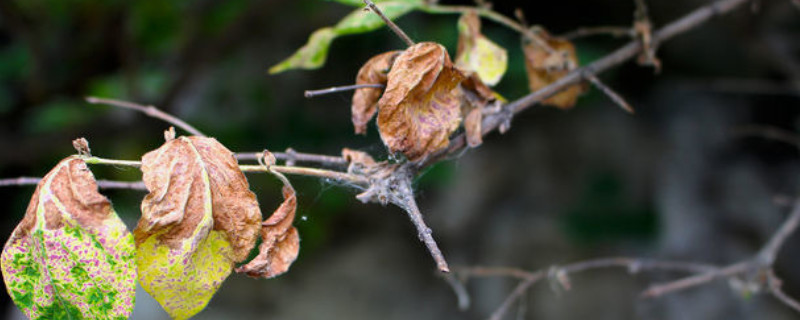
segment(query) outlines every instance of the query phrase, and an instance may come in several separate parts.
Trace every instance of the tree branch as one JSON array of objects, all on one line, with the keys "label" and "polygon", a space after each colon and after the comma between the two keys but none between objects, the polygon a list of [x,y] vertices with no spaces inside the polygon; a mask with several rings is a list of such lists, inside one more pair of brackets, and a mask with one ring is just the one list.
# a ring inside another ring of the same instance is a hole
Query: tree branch
[{"label": "tree branch", "polygon": [[490,319],[497,320],[502,319],[514,302],[520,299],[529,288],[543,279],[549,277],[565,289],[569,289],[569,275],[586,271],[609,268],[625,268],[630,274],[636,274],[642,271],[651,271],[656,270],[694,273],[699,272],[704,272],[717,269],[713,266],[696,263],[633,258],[625,257],[613,257],[611,258],[603,258],[573,263],[562,266],[553,266],[533,271],[528,271],[516,268],[504,267],[455,267],[453,272],[465,281],[471,277],[491,277],[500,276],[516,278],[521,280],[520,282],[498,308],[491,314]]},{"label": "tree branch", "polygon": [[[597,60],[586,66],[576,69],[549,85],[535,92],[529,94],[513,102],[504,105],[501,112],[484,117],[482,124],[484,135],[495,130],[503,123],[509,120],[512,115],[520,112],[563,90],[568,87],[585,80],[586,75],[596,75],[620,64],[636,56],[643,48],[640,41],[634,40],[602,58]],[[699,8],[661,28],[653,34],[652,45],[656,46],[673,37],[697,27],[714,17],[723,15],[752,0],[720,0]],[[459,153],[466,145],[466,138],[463,133],[453,138],[448,148],[427,158],[418,165],[419,169],[427,167],[450,155]]]}]

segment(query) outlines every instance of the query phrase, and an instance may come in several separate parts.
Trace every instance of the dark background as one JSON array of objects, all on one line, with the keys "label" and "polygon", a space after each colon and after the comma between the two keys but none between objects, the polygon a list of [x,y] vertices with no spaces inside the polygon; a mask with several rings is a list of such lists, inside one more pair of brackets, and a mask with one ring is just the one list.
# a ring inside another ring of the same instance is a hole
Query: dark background
[{"label": "dark background", "polygon": [[[488,135],[483,146],[427,171],[417,182],[419,204],[451,265],[510,266],[533,269],[604,256],[635,256],[727,264],[752,256],[786,216],[788,208],[774,200],[798,194],[798,146],[739,134],[744,125],[769,125],[797,133],[800,102],[800,10],[789,1],[770,0],[738,10],[662,45],[658,52],[664,66],[660,75],[631,61],[599,76],[631,102],[638,114],[628,116],[594,88],[570,111],[534,107],[515,118],[510,133]],[[342,147],[357,148],[385,158],[385,152],[373,124],[367,136],[354,136],[350,122],[350,93],[303,99],[304,90],[352,83],[361,64],[375,54],[403,46],[387,29],[336,39],[323,69],[268,75],[266,70],[299,48],[314,29],[333,24],[353,9],[336,3],[320,1],[150,1],[0,0],[0,177],[41,176],[73,150],[70,140],[86,136],[96,156],[131,160],[160,145],[167,124],[135,112],[87,104],[81,98],[90,95],[153,104],[189,122],[235,151],[283,150],[288,147],[314,153],[337,154]],[[299,194],[298,221],[302,242],[301,254],[289,273],[273,280],[256,280],[233,274],[197,319],[479,319],[491,313],[517,283],[498,278],[472,280],[467,287],[474,301],[470,310],[459,312],[453,292],[435,273],[433,264],[402,210],[357,202],[351,187],[311,178],[292,177]],[[785,319],[798,316],[768,295],[745,295],[721,281],[654,300],[642,300],[636,295],[649,284],[680,276],[668,273],[627,274],[619,269],[576,274],[571,291],[555,294],[545,282],[534,288],[512,312],[533,319]],[[497,1],[495,9],[512,17],[514,8],[523,7],[527,20],[559,34],[584,26],[631,25],[634,1],[571,1]],[[484,20],[484,33],[509,50],[509,70],[496,90],[511,100],[528,92],[518,34]],[[457,16],[412,13],[397,21],[414,40],[439,41],[455,53]],[[0,188],[0,236],[7,237],[24,214],[33,186]],[[799,237],[793,236],[780,253],[776,267],[789,294],[800,298]],[[657,28],[708,2],[706,0],[649,1],[652,18]],[[600,36],[576,41],[581,63],[589,63],[628,41]],[[131,227],[136,222],[142,191],[106,190],[120,215]],[[264,175],[248,176],[265,213],[280,202],[279,182]],[[133,319],[164,319],[167,314],[143,291],[138,297]],[[94,174],[100,179],[137,180],[141,174],[133,169],[93,166]],[[22,317],[2,290],[0,317]]]}]

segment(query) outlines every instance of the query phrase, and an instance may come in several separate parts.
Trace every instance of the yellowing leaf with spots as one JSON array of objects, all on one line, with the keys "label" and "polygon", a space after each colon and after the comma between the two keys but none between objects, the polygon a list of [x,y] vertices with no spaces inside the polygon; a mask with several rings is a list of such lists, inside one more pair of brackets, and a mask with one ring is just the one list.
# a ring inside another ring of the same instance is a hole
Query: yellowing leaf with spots
[{"label": "yellowing leaf with spots", "polygon": [[142,161],[143,180],[149,192],[142,202],[142,217],[134,231],[137,249],[137,262],[139,270],[139,280],[143,288],[154,297],[174,319],[187,319],[202,310],[232,270],[235,263],[243,261],[254,246],[259,232],[261,215],[255,195],[249,190],[249,186],[232,153],[213,138],[197,137],[180,137],[167,142],[159,148],[144,155]]},{"label": "yellowing leaf with spots", "polygon": [[0,257],[3,276],[9,295],[19,308],[31,319],[127,319],[134,306],[136,270],[134,262],[134,239],[112,208],[107,198],[98,193],[95,179],[83,160],[76,157],[70,157],[63,160],[41,180],[30,202],[26,214],[7,242]]},{"label": "yellowing leaf with spots", "polygon": [[455,66],[465,72],[475,72],[483,83],[490,86],[496,85],[505,73],[507,69],[507,53],[504,48],[496,44],[484,36],[480,31],[481,26],[479,18],[476,11],[472,10],[467,12],[462,15],[458,22],[459,38]]}]

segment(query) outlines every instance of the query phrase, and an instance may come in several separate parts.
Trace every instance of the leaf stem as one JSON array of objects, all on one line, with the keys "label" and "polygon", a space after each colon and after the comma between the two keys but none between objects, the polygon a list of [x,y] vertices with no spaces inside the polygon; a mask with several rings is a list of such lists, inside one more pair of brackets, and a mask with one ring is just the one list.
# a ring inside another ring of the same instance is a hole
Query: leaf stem
[{"label": "leaf stem", "polygon": [[79,155],[78,157],[85,161],[88,164],[92,164],[109,165],[118,166],[141,167],[141,161],[125,160],[110,159],[102,158],[94,156],[87,156]]}]

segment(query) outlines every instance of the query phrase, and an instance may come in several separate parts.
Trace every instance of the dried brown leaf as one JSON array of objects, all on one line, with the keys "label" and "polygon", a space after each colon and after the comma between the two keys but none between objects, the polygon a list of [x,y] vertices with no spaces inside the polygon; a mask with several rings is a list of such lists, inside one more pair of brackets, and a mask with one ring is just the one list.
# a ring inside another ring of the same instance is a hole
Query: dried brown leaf
[{"label": "dried brown leaf", "polygon": [[[379,98],[383,92],[383,88],[361,88],[355,90],[352,102],[352,121],[354,125],[356,134],[366,134],[367,123],[370,121],[377,111]],[[402,52],[400,51],[391,51],[374,56],[363,65],[359,71],[356,80],[356,84],[379,84],[386,85],[388,74],[396,57]]]},{"label": "dried brown leaf", "polygon": [[[142,202],[142,217],[134,233],[138,243],[151,234],[167,227],[169,231],[159,236],[160,241],[170,246],[189,237],[202,217],[206,204],[210,202],[213,218],[213,230],[224,231],[234,250],[232,260],[238,262],[244,260],[254,245],[261,215],[257,200],[231,151],[226,148],[215,139],[203,137],[192,136],[178,138],[167,142],[162,147],[143,156],[142,162],[143,180],[150,192]],[[206,199],[206,187],[212,198]]]},{"label": "dried brown leaf", "polygon": [[371,167],[376,165],[376,161],[368,154],[365,152],[351,149],[347,148],[342,148],[342,156],[348,163],[352,164],[356,164],[365,167]]},{"label": "dried brown leaf", "polygon": [[234,264],[245,259],[254,245],[258,233],[261,216],[257,201],[231,152],[214,138],[194,137],[181,137],[168,141],[158,149],[144,155],[142,161],[143,181],[150,192],[142,202],[142,216],[134,233],[137,249],[137,260],[140,284],[174,317],[185,319],[202,310],[233,268]]},{"label": "dried brown leaf", "polygon": [[[549,36],[544,30],[540,30],[537,34],[546,42],[547,48],[533,41],[524,44],[523,49],[525,56],[526,68],[529,80],[529,87],[532,93],[554,82],[576,68],[578,63],[574,45],[567,40]],[[555,106],[559,108],[566,109],[571,108],[576,102],[579,95],[584,92],[586,88],[584,84],[577,84],[568,87],[546,99],[542,101],[542,104]]]},{"label": "dried brown leaf", "polygon": [[410,161],[417,161],[434,152],[446,147],[449,143],[449,136],[460,124],[460,91],[457,86],[464,78],[463,74],[454,67],[445,48],[439,44],[430,42],[423,42],[410,47],[396,58],[394,65],[389,73],[386,90],[379,101],[378,126],[382,140],[391,152],[402,152]]},{"label": "dried brown leaf", "polygon": [[472,147],[476,147],[482,144],[482,122],[485,106],[491,102],[496,100],[494,92],[485,85],[476,74],[473,73],[460,84],[463,91],[462,112],[464,119],[464,125],[468,146]]},{"label": "dried brown leaf", "polygon": [[465,132],[468,145],[471,147],[476,147],[482,144],[482,108],[472,108],[466,115],[464,121]]},{"label": "dried brown leaf", "polygon": [[270,278],[277,276],[287,271],[298,255],[299,249],[299,239],[297,231],[292,225],[295,216],[296,206],[296,195],[294,190],[289,186],[284,186],[283,191],[284,201],[280,206],[267,220],[262,223],[261,232],[262,242],[259,247],[259,253],[253,260],[235,270],[240,273],[246,273],[248,276]]}]

